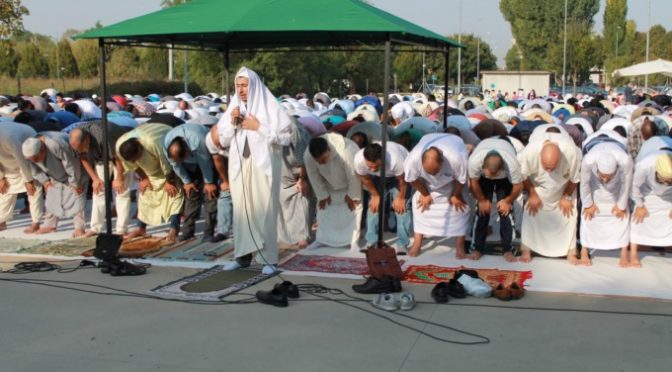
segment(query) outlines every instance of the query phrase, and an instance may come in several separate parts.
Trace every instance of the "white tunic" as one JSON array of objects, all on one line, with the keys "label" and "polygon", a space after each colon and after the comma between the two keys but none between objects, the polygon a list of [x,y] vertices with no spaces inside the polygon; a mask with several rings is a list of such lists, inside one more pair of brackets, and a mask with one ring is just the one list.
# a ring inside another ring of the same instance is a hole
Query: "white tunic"
[{"label": "white tunic", "polygon": [[[404,162],[408,156],[408,151],[401,145],[394,142],[387,142],[385,168],[386,178],[401,176],[404,172]],[[360,149],[355,156],[354,161],[355,172],[359,175],[380,176],[380,171],[373,172],[367,167],[364,156],[364,149]],[[381,142],[373,142],[379,144]]]},{"label": "white tunic", "polygon": [[27,125],[11,122],[3,122],[0,126],[0,179],[7,178],[10,185],[8,194],[17,194],[26,191],[24,184],[33,180],[32,172],[32,168],[29,160],[24,157],[22,151],[22,144],[28,138],[33,137],[37,134],[32,128]]},{"label": "white tunic", "polygon": [[655,176],[656,172],[655,167],[657,156],[666,152],[665,150],[659,150],[650,152],[636,163],[633,180],[632,193],[632,199],[637,207],[644,206],[648,209],[649,216],[645,218],[643,222],[638,224],[631,221],[630,236],[630,240],[632,243],[650,246],[657,246],[662,247],[669,246],[672,242],[672,219],[669,218],[669,214],[672,209],[672,186],[668,186],[658,183]]},{"label": "white tunic", "polygon": [[503,167],[493,179],[501,179],[508,178],[512,184],[518,184],[524,180],[520,171],[520,165],[517,158],[517,152],[513,145],[505,140],[497,138],[489,138],[480,142],[473,151],[469,159],[469,177],[479,179],[482,174],[483,163],[489,152],[497,152],[503,160]]},{"label": "white tunic", "polygon": [[[632,180],[633,162],[629,154],[618,144],[611,142],[605,142],[594,146],[583,158],[582,163],[580,188],[582,204],[584,209],[596,204],[598,211],[591,220],[586,220],[582,214],[580,233],[582,245],[594,249],[618,249],[627,245],[630,238],[630,227],[629,216],[619,220],[612,212],[612,208],[616,205],[619,209],[627,211]],[[598,176],[597,160],[605,154],[611,154],[616,160],[618,165],[617,172],[610,182],[605,184],[601,182]]]},{"label": "white tunic", "polygon": [[[410,183],[419,180],[423,183],[430,193],[433,201],[428,210],[421,211],[418,202],[421,195],[419,191],[415,191],[412,199],[414,231],[426,235],[448,237],[465,236],[469,229],[469,207],[460,213],[448,202],[453,191],[453,180],[463,184],[467,183],[468,153],[465,145],[460,137],[450,134],[429,134],[424,136],[411,152],[405,163],[405,180]],[[443,154],[443,164],[439,173],[435,175],[427,174],[422,165],[422,156],[425,151],[433,147],[439,149]],[[465,184],[462,195],[466,202],[468,189]]]},{"label": "white tunic", "polygon": [[[304,155],[304,162],[308,176],[318,202],[329,197],[332,201],[326,208],[317,210],[317,218],[318,228],[315,240],[324,245],[335,247],[344,246],[357,241],[360,235],[360,227],[359,223],[363,207],[361,202],[353,212],[349,209],[345,200],[346,195],[355,200],[361,200],[361,183],[354,170],[354,158],[359,149],[354,142],[335,133],[328,133],[320,136],[329,142],[330,158],[325,164],[318,164],[308,150]],[[353,234],[349,234],[352,230]]]},{"label": "white tunic", "polygon": [[[576,241],[577,211],[575,206],[569,218],[565,217],[559,207],[559,203],[568,182],[578,183],[580,179],[581,151],[566,134],[550,133],[544,132],[535,137],[535,142],[530,142],[520,157],[522,175],[530,180],[542,202],[542,207],[535,216],[525,213],[522,223],[522,245],[544,256],[558,257],[567,255],[568,250],[575,249]],[[546,172],[541,165],[540,153],[544,144],[547,140],[557,144],[562,154],[560,162],[552,172]]]}]

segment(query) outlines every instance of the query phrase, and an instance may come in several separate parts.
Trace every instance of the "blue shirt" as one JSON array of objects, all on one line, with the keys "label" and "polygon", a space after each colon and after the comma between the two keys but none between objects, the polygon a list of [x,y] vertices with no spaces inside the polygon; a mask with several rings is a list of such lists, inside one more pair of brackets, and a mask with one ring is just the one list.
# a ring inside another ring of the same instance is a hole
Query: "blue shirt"
[{"label": "blue shirt", "polygon": [[[174,128],[167,133],[164,139],[164,150],[166,157],[177,175],[186,184],[193,182],[184,165],[191,166],[198,166],[204,179],[205,183],[214,183],[212,158],[205,144],[205,139],[209,132],[207,127],[197,124],[183,124]],[[183,163],[178,163],[168,157],[167,150],[173,140],[179,137],[184,139],[188,146],[189,152]]]},{"label": "blue shirt", "polygon": [[58,112],[49,113],[45,118],[44,121],[51,121],[59,123],[62,129],[63,129],[74,123],[81,121],[81,119],[76,115],[68,111],[60,111]]}]

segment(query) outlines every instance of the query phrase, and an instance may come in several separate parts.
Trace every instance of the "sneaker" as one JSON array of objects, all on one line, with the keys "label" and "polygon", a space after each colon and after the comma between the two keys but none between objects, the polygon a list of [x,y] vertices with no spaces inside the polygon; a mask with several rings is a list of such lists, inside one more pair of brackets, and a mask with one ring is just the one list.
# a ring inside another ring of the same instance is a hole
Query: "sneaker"
[{"label": "sneaker", "polygon": [[462,275],[456,280],[463,285],[466,293],[471,296],[483,298],[490,297],[492,294],[492,288],[487,284],[483,280],[474,278],[468,275]]},{"label": "sneaker", "polygon": [[405,292],[400,294],[399,299],[399,306],[400,310],[404,311],[408,311],[412,310],[415,306],[416,302],[415,298],[413,294],[409,292]]},{"label": "sneaker", "polygon": [[387,293],[381,293],[374,297],[372,301],[372,306],[376,307],[376,308],[388,311],[394,311],[399,309],[400,303],[398,299],[394,295]]}]

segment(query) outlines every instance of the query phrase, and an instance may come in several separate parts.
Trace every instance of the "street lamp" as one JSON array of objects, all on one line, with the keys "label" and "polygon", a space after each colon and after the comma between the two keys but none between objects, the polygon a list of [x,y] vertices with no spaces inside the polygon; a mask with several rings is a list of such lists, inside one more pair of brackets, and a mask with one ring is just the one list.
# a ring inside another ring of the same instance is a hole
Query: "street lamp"
[{"label": "street lamp", "polygon": [[564,30],[563,53],[563,58],[562,91],[563,99],[566,92],[566,63],[567,41],[567,16],[568,2],[569,1],[565,0],[564,9]]}]

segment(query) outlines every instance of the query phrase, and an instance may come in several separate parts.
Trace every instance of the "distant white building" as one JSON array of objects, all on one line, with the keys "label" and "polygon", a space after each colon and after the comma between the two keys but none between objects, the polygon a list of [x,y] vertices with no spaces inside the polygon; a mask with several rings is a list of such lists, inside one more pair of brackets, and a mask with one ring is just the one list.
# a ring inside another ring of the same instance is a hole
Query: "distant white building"
[{"label": "distant white building", "polygon": [[551,73],[547,71],[517,71],[496,70],[492,71],[481,71],[482,77],[482,90],[501,91],[502,94],[516,92],[522,88],[526,94],[532,90],[535,90],[537,96],[547,96],[550,92],[550,77]]}]

